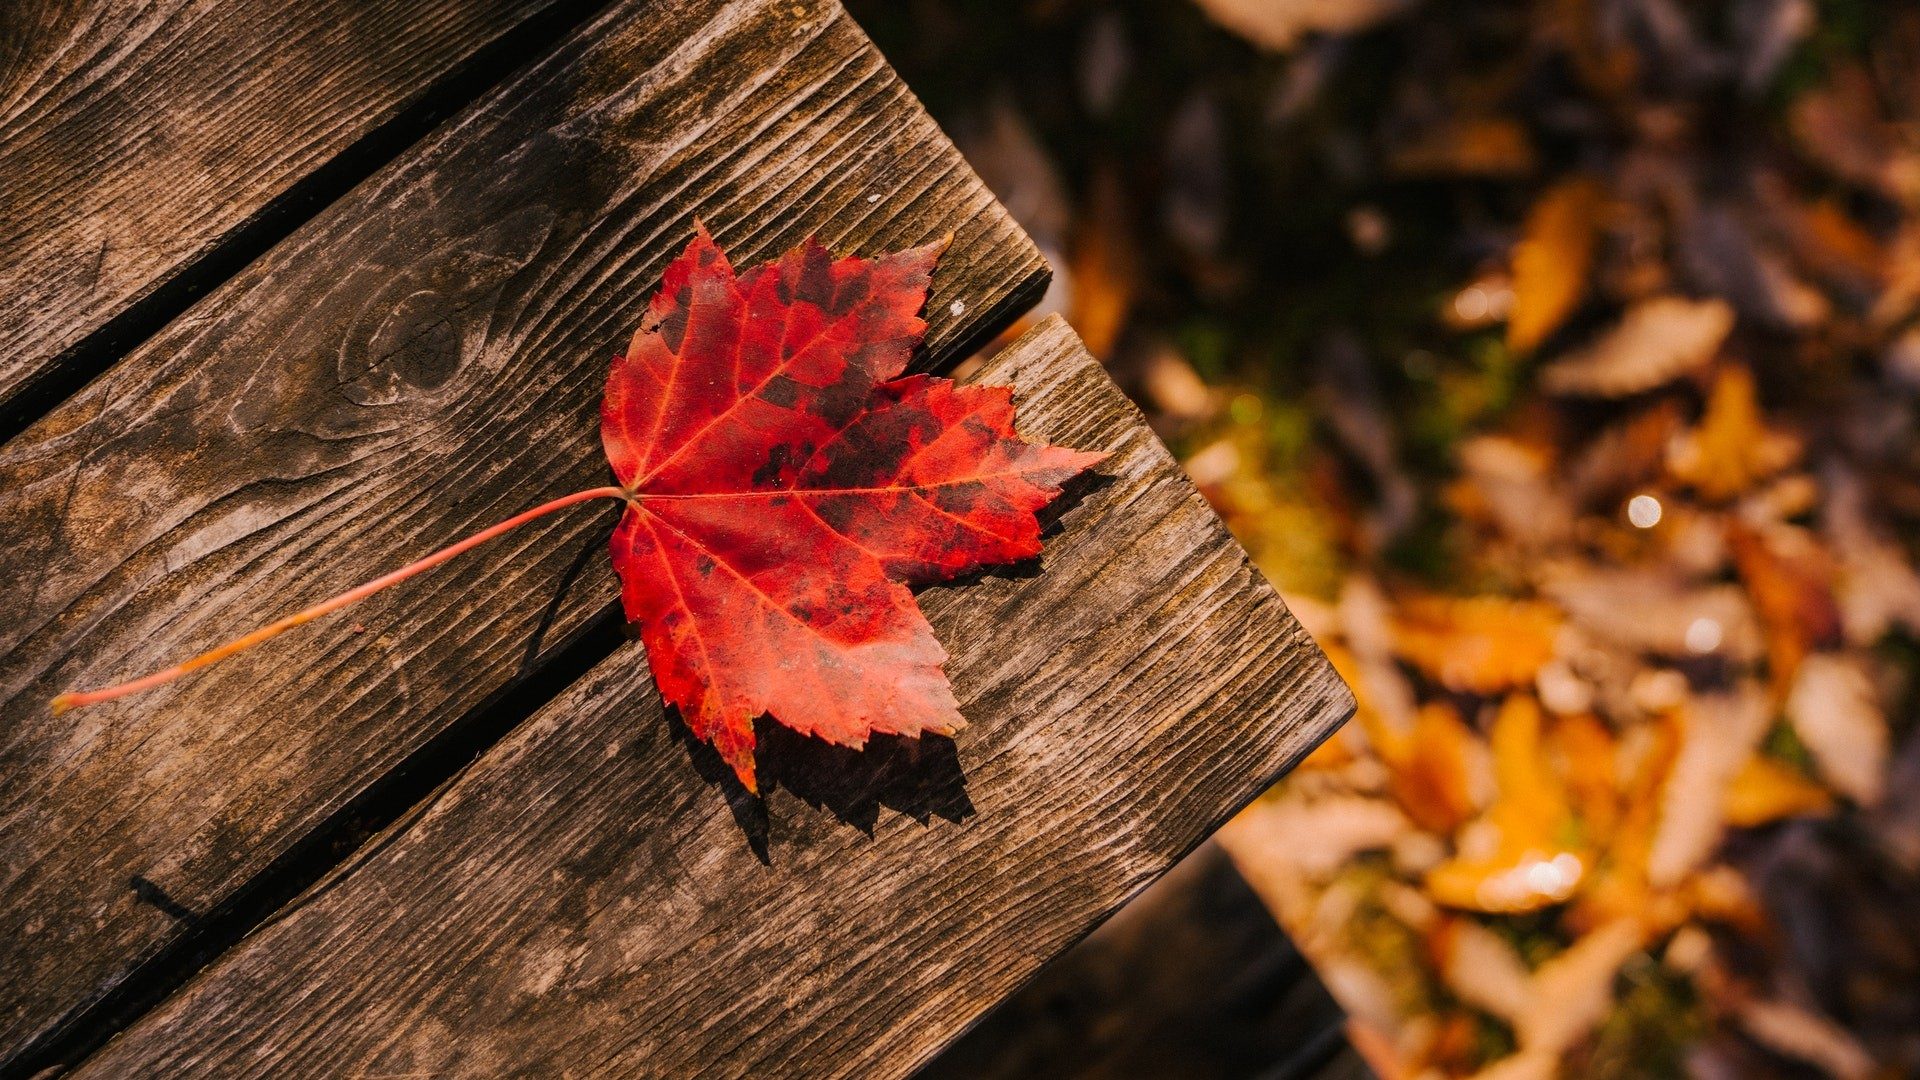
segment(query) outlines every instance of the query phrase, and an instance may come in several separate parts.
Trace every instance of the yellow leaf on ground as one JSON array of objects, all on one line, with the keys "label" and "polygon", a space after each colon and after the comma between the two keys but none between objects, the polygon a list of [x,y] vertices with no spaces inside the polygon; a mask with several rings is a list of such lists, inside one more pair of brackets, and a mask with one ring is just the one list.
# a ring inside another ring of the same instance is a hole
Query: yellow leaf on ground
[{"label": "yellow leaf on ground", "polygon": [[1725,815],[1728,824],[1737,827],[1755,827],[1790,817],[1825,814],[1833,807],[1833,799],[1825,789],[1798,772],[1771,758],[1757,754],[1750,758],[1728,786],[1725,799]]},{"label": "yellow leaf on ground", "polygon": [[1597,847],[1606,845],[1611,839],[1621,817],[1620,792],[1615,765],[1617,743],[1607,726],[1591,715],[1582,714],[1559,718],[1549,732],[1550,745],[1558,754],[1560,767],[1566,779],[1570,803],[1578,814],[1586,842]]},{"label": "yellow leaf on ground", "polygon": [[1490,912],[1515,913],[1535,910],[1567,900],[1583,880],[1591,861],[1566,843],[1572,825],[1566,795],[1542,751],[1542,713],[1530,695],[1515,694],[1504,703],[1492,726],[1490,740],[1499,795],[1476,828],[1485,828],[1498,838],[1491,852],[1464,854],[1441,864],[1428,873],[1424,883],[1435,901],[1451,907]]},{"label": "yellow leaf on ground", "polygon": [[1382,730],[1376,738],[1376,748],[1390,772],[1389,789],[1405,812],[1424,830],[1446,837],[1478,811],[1472,790],[1469,756],[1475,737],[1451,706],[1435,702],[1420,707],[1411,735],[1395,738]]},{"label": "yellow leaf on ground", "polygon": [[1552,186],[1533,204],[1512,257],[1512,301],[1507,330],[1507,347],[1518,354],[1533,351],[1562,325],[1586,293],[1605,195],[1592,178],[1574,177]]},{"label": "yellow leaf on ground", "polygon": [[1651,907],[1652,890],[1648,880],[1648,863],[1660,817],[1660,794],[1672,770],[1682,741],[1682,722],[1676,712],[1662,713],[1638,729],[1640,740],[1627,757],[1622,784],[1623,811],[1596,873],[1590,879],[1568,919],[1576,927],[1595,927],[1626,916],[1645,917]]},{"label": "yellow leaf on ground", "polygon": [[1556,608],[1539,602],[1482,596],[1465,598],[1413,597],[1401,603],[1392,620],[1395,649],[1402,657],[1449,690],[1488,695],[1531,683],[1542,665],[1551,659],[1561,620]]},{"label": "yellow leaf on ground", "polygon": [[1670,473],[1711,501],[1724,501],[1745,493],[1754,483],[1785,468],[1799,456],[1799,441],[1765,426],[1751,373],[1743,365],[1731,364],[1720,370],[1698,427],[1677,440],[1667,462]]}]

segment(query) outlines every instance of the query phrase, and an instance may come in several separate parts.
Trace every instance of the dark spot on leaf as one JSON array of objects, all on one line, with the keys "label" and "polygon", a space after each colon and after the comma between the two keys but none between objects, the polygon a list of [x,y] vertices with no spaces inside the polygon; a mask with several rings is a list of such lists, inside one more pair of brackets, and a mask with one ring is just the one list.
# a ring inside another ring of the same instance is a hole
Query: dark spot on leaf
[{"label": "dark spot on leaf", "polygon": [[787,445],[776,445],[770,450],[767,461],[751,475],[750,481],[755,488],[763,488],[778,482],[794,459],[792,451]]},{"label": "dark spot on leaf", "polygon": [[779,408],[791,408],[802,399],[802,393],[806,388],[786,375],[775,375],[760,392],[761,399]]}]

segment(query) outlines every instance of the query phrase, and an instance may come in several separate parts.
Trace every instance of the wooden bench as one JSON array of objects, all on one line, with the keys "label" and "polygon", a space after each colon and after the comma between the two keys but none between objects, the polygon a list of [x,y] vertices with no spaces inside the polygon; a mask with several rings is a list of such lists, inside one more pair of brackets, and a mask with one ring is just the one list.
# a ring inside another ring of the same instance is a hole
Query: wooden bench
[{"label": "wooden bench", "polygon": [[955,233],[934,281],[922,370],[947,366],[1006,325],[1045,285],[1046,266],[846,15],[828,0],[613,2],[314,0],[297,16],[266,0],[177,0],[131,17],[113,0],[73,0],[0,15],[0,305],[0,397],[16,422],[0,431],[0,1073],[70,1064],[79,1075],[893,1075],[912,1069],[1181,856],[1342,722],[1351,697],[1131,408],[1061,322],[1044,322],[973,376],[1015,386],[1026,433],[1116,454],[1058,513],[1041,566],[922,593],[971,727],[956,740],[878,740],[862,754],[763,729],[764,802],[749,798],[663,713],[636,643],[621,643],[604,543],[612,512],[549,519],[353,610],[157,693],[54,718],[51,695],[169,663],[551,496],[605,481],[595,419],[601,379],[697,213],[745,265],[816,233],[835,250],[884,251]]}]

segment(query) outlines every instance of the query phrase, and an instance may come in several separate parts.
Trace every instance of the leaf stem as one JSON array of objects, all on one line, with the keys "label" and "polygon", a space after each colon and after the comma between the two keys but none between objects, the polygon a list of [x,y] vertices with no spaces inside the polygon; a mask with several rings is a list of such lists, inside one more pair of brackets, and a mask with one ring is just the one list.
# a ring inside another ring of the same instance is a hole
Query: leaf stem
[{"label": "leaf stem", "polygon": [[621,487],[607,486],[576,492],[551,501],[500,522],[406,566],[210,650],[180,664],[131,681],[98,690],[62,693],[51,701],[54,714],[158,687],[268,640],[284,632],[338,610],[435,567],[475,547],[538,518],[579,503],[601,498],[634,499],[633,493]]}]

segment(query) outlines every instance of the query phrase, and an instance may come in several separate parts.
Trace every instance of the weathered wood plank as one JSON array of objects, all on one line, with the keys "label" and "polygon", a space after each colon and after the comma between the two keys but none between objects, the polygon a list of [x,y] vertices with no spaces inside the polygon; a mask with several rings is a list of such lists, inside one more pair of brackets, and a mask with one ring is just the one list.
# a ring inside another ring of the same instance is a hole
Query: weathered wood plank
[{"label": "weathered wood plank", "polygon": [[632,642],[494,749],[357,867],[314,892],[85,1064],[78,1076],[890,1076],[909,1070],[1150,880],[1338,725],[1352,706],[1346,689],[1128,403],[1056,318],[991,362],[979,378],[1016,386],[1024,431],[1058,443],[1115,451],[1051,540],[1041,569],[921,593],[922,606],[953,656],[948,667],[971,726],[954,741],[879,738],[864,756],[768,731],[760,769],[771,787],[764,838],[750,802],[729,810],[716,757],[671,729]]},{"label": "weathered wood plank", "polygon": [[54,718],[45,704],[60,689],[111,682],[198,651],[554,495],[605,482],[596,408],[609,357],[625,344],[665,261],[685,243],[696,211],[744,263],[764,258],[816,231],[834,248],[887,251],[957,231],[930,301],[929,361],[998,328],[1044,284],[1045,266],[839,7],[825,0],[633,1],[616,7],[322,215],[74,399],[0,450],[0,799],[0,1060],[58,1027],[182,933],[181,909],[204,914],[407,754],[514,682],[538,642],[551,652],[611,607],[616,588],[601,557],[561,595],[575,556],[604,542],[614,506],[538,523],[413,584],[158,693]]},{"label": "weathered wood plank", "polygon": [[433,82],[553,0],[317,0],[292,5],[271,0],[173,0],[136,4],[115,0],[8,0],[0,7],[0,231],[0,408],[32,380],[45,376],[68,349],[211,251],[296,183],[411,105]]}]

